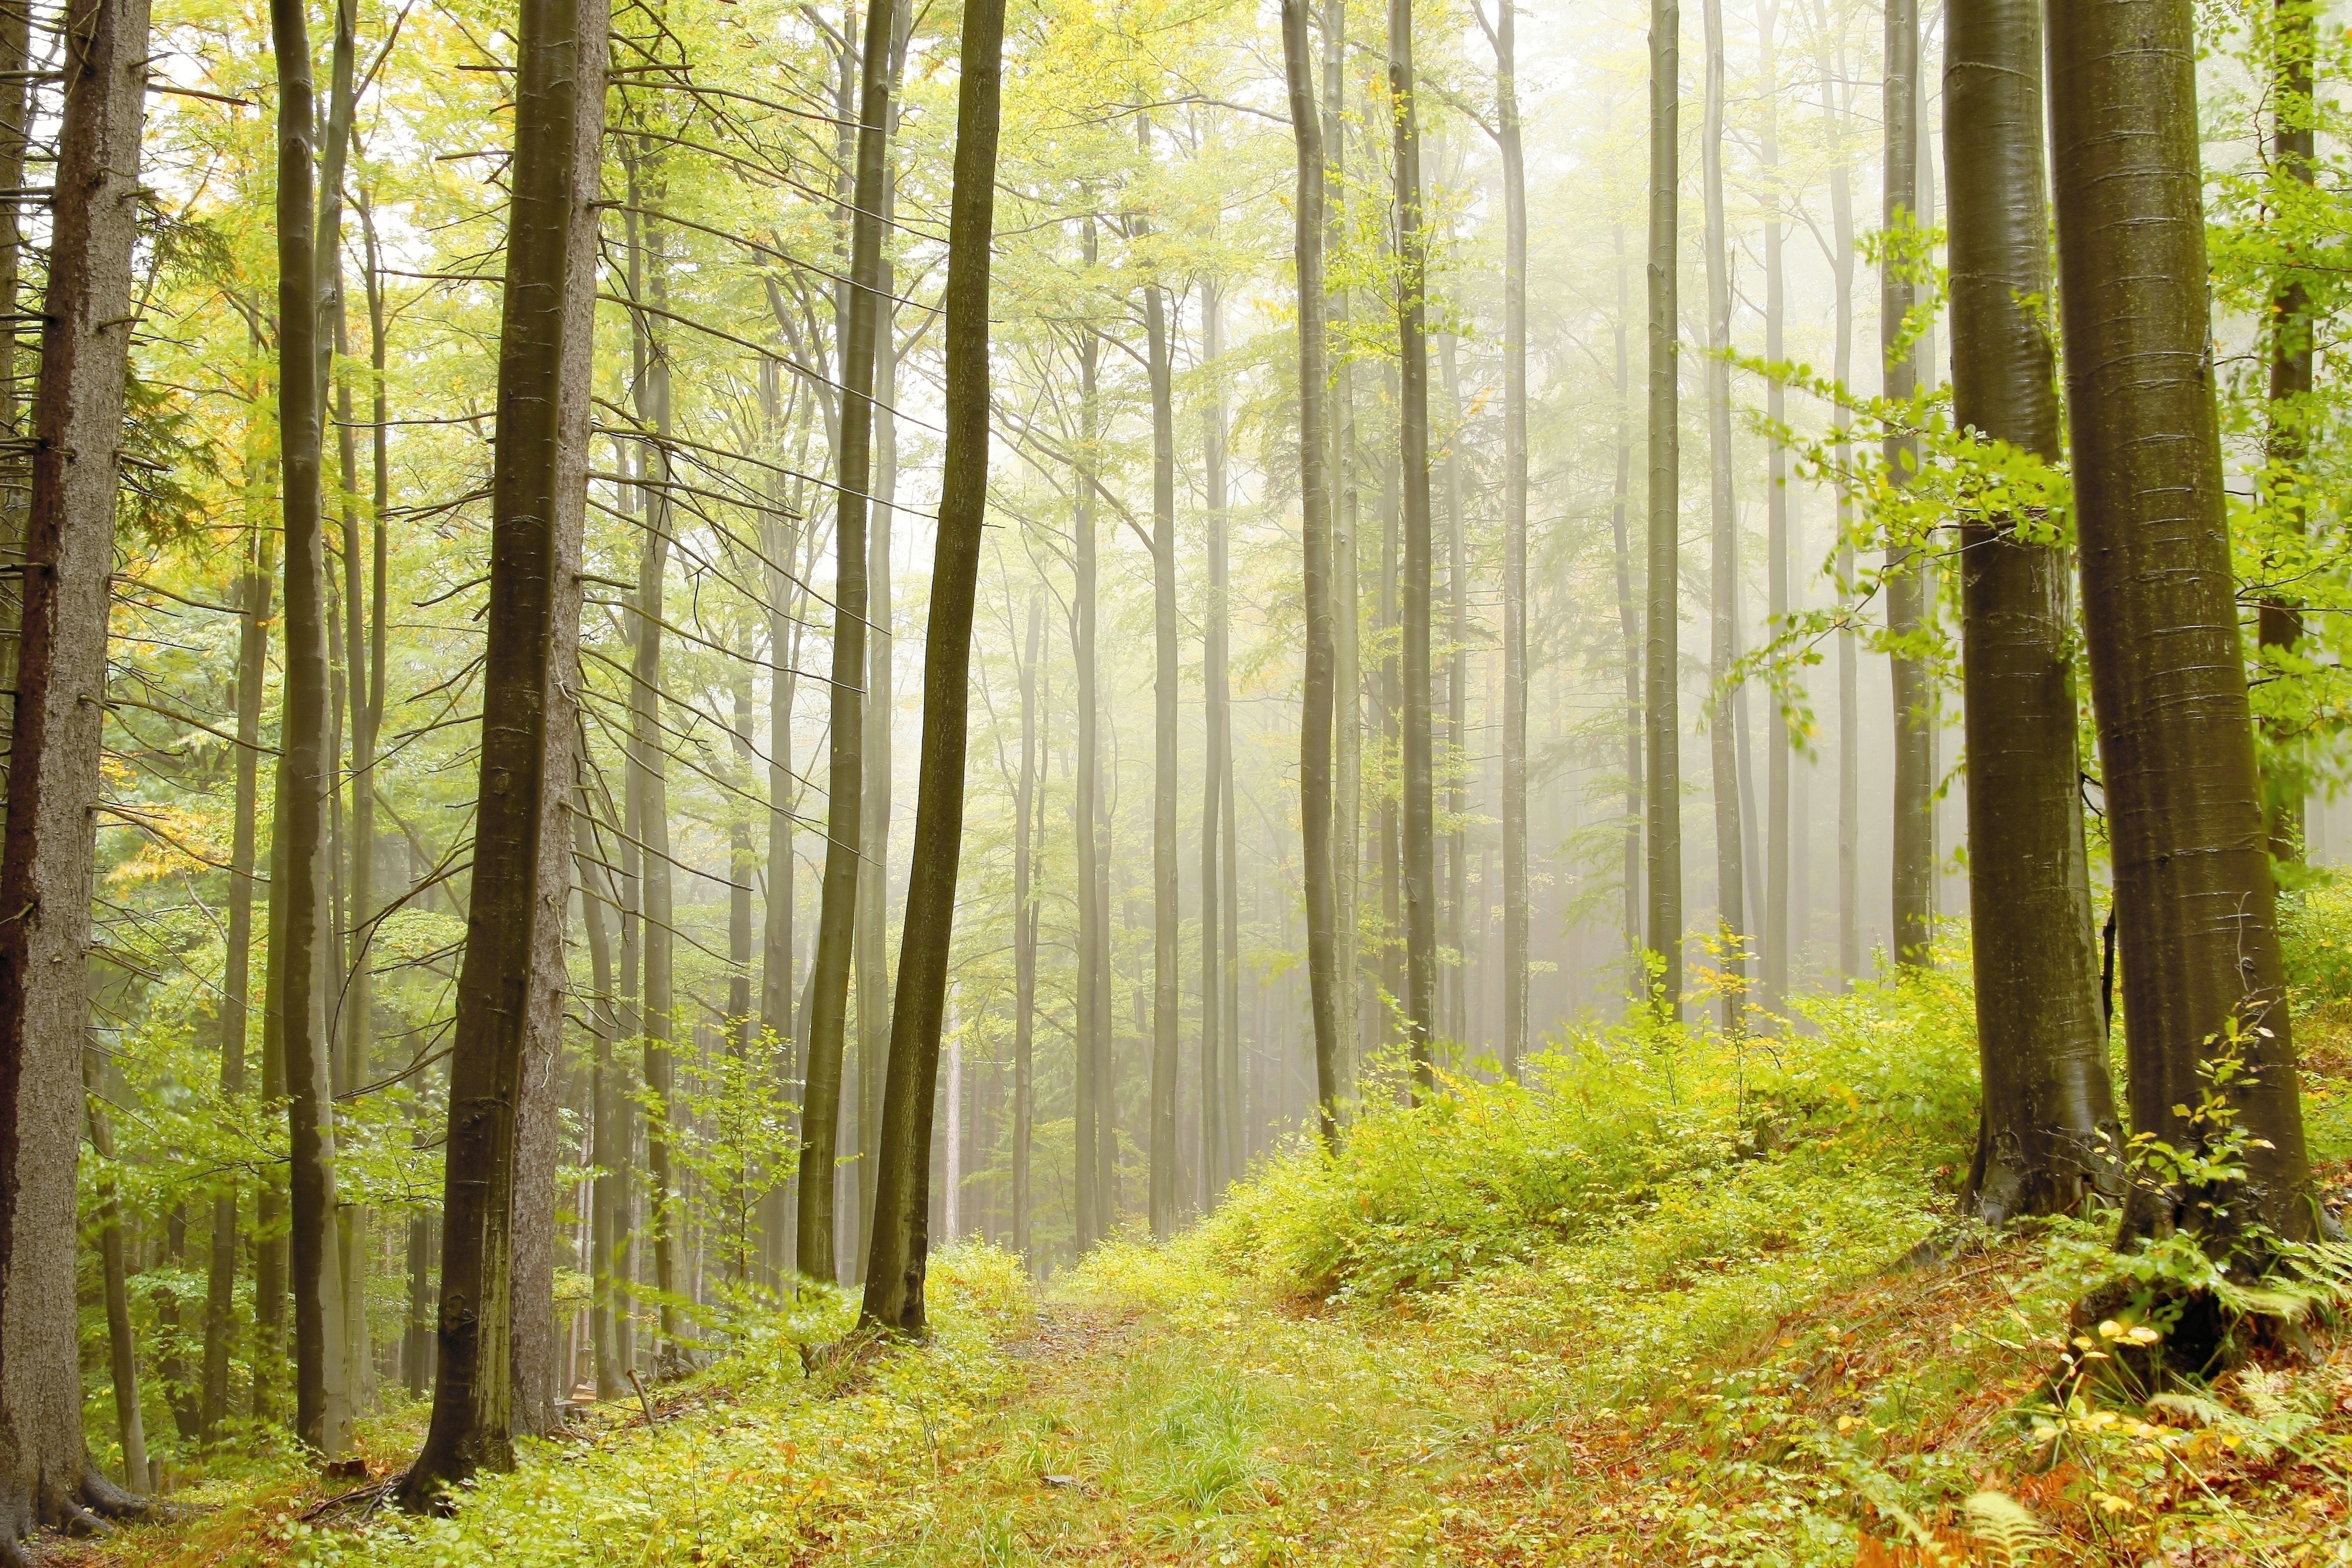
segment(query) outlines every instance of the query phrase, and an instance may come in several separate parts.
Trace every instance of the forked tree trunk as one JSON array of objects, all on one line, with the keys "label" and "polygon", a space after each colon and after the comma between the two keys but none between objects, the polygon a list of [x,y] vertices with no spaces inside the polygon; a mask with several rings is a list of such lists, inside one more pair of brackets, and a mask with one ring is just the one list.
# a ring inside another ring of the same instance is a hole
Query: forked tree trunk
[{"label": "forked tree trunk", "polygon": [[1325,156],[1316,97],[1307,0],[1283,0],[1281,13],[1286,83],[1296,155],[1294,234],[1298,353],[1300,467],[1307,638],[1301,750],[1301,801],[1312,1039],[1316,1072],[1318,1130],[1326,1145],[1336,1145],[1339,1134],[1339,992],[1344,982],[1337,965],[1331,836],[1335,615],[1331,585],[1331,517],[1326,412],[1328,383],[1323,243]]},{"label": "forked tree trunk", "polygon": [[2290,1239],[2316,1230],[2277,933],[2233,585],[2211,369],[2195,78],[2198,47],[2189,0],[2077,0],[2050,12],[2051,115],[2061,310],[2069,406],[2100,413],[2076,421],[2073,434],[2084,612],[2114,863],[2132,1130],[2183,1148],[2210,1148],[2224,1129],[2178,1113],[2200,1103],[2210,1062],[2235,1055],[2243,1070],[2225,1091],[2244,1134],[2245,1192],[2132,1187],[2122,1221],[2125,1238],[2179,1228],[2224,1233],[2258,1222]]},{"label": "forked tree trunk", "polygon": [[1433,1086],[1431,1056],[1436,1025],[1437,904],[1434,856],[1434,791],[1432,723],[1432,521],[1425,313],[1427,242],[1420,186],[1420,144],[1411,0],[1390,0],[1388,73],[1394,140],[1396,226],[1399,241],[1396,305],[1400,348],[1399,443],[1402,486],[1402,875],[1406,961],[1404,1015],[1417,1089],[1424,1093]]},{"label": "forked tree trunk", "polygon": [[[266,672],[272,563],[268,532],[257,528],[247,542],[251,557],[239,586],[240,630],[235,699],[238,739],[227,920],[220,1014],[221,1090],[225,1102],[236,1105],[245,1094],[253,917],[261,701]],[[230,1354],[236,1330],[236,1279],[241,1242],[238,1192],[232,1180],[214,1200],[207,1275],[205,1330],[198,1427],[200,1436],[209,1437],[227,1413]]]},{"label": "forked tree trunk", "polygon": [[[1888,633],[1898,642],[1890,657],[1895,725],[1892,881],[1895,959],[1901,965],[1926,966],[1931,957],[1934,877],[1934,695],[1925,657],[1900,643],[1927,630],[1930,607],[1922,564],[1910,542],[1893,541],[1887,550],[1886,614]],[[1886,0],[1883,225],[1889,235],[1918,224],[1917,199],[1919,26],[1916,0]],[[1897,339],[1916,298],[1906,258],[1896,245],[1882,258],[1880,313],[1885,395],[1897,403],[1912,395],[1917,382],[1915,351]],[[1905,486],[1916,471],[1919,444],[1908,435],[1889,434],[1883,446],[1888,483]]]},{"label": "forked tree trunk", "polygon": [[1678,246],[1679,173],[1678,118],[1679,0],[1653,0],[1650,42],[1650,155],[1648,276],[1647,585],[1644,700],[1647,758],[1647,963],[1655,973],[1644,976],[1645,999],[1653,999],[1665,1016],[1680,1019],[1683,979],[1683,927],[1679,743],[1679,527]]},{"label": "forked tree trunk", "polygon": [[[1737,592],[1739,569],[1737,507],[1732,473],[1729,333],[1732,305],[1724,208],[1723,160],[1726,68],[1721,0],[1703,0],[1706,96],[1702,138],[1708,354],[1706,371],[1710,486],[1710,684],[1714,693],[1708,722],[1717,878],[1717,936],[1724,945],[1717,964],[1736,981],[1746,977],[1746,861],[1739,788],[1740,768],[1735,709],[1744,702],[1744,694],[1725,688],[1738,653]],[[1743,998],[1736,985],[1722,996],[1724,1027],[1738,1028]]]},{"label": "forked tree trunk", "polygon": [[76,1305],[76,1176],[81,1129],[93,852],[106,694],[107,625],[128,356],[133,321],[131,275],[150,17],[146,0],[77,0],[65,17],[67,64],[37,397],[5,837],[0,837],[0,899],[13,915],[0,925],[0,1563],[29,1563],[26,1540],[41,1525],[87,1523],[90,1511],[129,1514],[142,1505],[96,1473],[85,1446]]},{"label": "forked tree trunk", "polygon": [[282,953],[272,956],[283,1000],[273,1004],[279,1019],[289,1110],[290,1254],[295,1312],[296,1430],[301,1439],[332,1458],[348,1448],[351,1411],[341,1343],[345,1324],[335,1242],[337,1206],[330,1029],[331,926],[328,821],[337,767],[329,744],[330,681],[321,507],[321,398],[316,363],[319,278],[313,188],[314,90],[306,16],[297,0],[272,0],[272,33],[278,78],[279,402],[284,501],[286,645],[279,812],[285,829]]},{"label": "forked tree trunk", "polygon": [[[1962,1204],[1995,1226],[2024,1215],[2073,1211],[2096,1192],[2114,1193],[2115,1122],[2081,802],[2072,627],[2064,555],[2056,544],[2019,535],[2019,517],[1963,517],[1960,523],[1970,906],[1999,915],[1971,923],[1983,1101],[1979,1143]],[[1969,0],[1948,10],[1945,78],[1955,416],[1962,425],[2055,463],[2063,455],[2053,346],[2038,303],[2050,296],[2042,132],[2041,7],[2036,0]]]},{"label": "forked tree trunk", "polygon": [[1003,0],[970,0],[964,10],[945,309],[946,436],[924,680],[924,720],[914,844],[892,1028],[890,1068],[885,1097],[873,1250],[860,1321],[909,1336],[924,1333],[931,1132],[962,831],[971,631],[986,511],[989,416],[988,302],[1003,19]]},{"label": "forked tree trunk", "polygon": [[[552,1034],[564,997],[562,942],[570,894],[581,538],[585,505],[607,22],[604,0],[524,0],[518,48],[517,135],[500,346],[481,762],[467,941],[458,977],[452,1050],[435,1397],[425,1445],[399,1487],[399,1501],[411,1511],[443,1503],[446,1490],[481,1469],[511,1469],[515,1432],[541,1430],[552,1367],[552,1307],[529,1299],[551,1239],[539,1215],[553,1212],[552,1166],[538,1170],[530,1101],[552,1098]],[[544,1341],[531,1320],[545,1310]]]},{"label": "forked tree trunk", "polygon": [[864,29],[845,339],[840,374],[844,389],[837,466],[835,613],[833,654],[827,844],[813,973],[798,1210],[797,1260],[802,1274],[828,1282],[835,1279],[835,1166],[849,979],[859,886],[863,820],[868,497],[871,465],[886,144],[889,115],[889,62],[894,5],[873,0]]}]

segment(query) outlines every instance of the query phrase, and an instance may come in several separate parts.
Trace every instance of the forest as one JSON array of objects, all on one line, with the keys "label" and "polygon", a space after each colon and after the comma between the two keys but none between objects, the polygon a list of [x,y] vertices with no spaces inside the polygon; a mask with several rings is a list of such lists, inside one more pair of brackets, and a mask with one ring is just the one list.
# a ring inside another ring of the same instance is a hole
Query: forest
[{"label": "forest", "polygon": [[2352,1564],[2352,25],[2319,0],[0,0],[0,1567],[935,1563]]}]

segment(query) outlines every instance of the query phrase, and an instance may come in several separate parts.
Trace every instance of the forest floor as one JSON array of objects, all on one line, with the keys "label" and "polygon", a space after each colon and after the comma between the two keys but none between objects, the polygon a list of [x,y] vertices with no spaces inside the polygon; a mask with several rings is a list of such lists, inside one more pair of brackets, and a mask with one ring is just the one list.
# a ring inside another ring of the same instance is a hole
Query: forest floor
[{"label": "forest floor", "polygon": [[[593,1407],[573,1437],[532,1448],[519,1473],[488,1480],[451,1520],[414,1526],[283,1465],[220,1475],[182,1493],[182,1516],[57,1554],[79,1568],[193,1568],[196,1563],[586,1564],[1417,1563],[2291,1564],[2352,1563],[2352,1340],[2326,1328],[2191,1392],[2144,1402],[2106,1397],[2081,1373],[2134,1325],[2070,1325],[2072,1306],[2108,1267],[2105,1224],[2070,1223],[1995,1236],[1948,1223],[1948,1166],[1923,1182],[1903,1175],[1917,1148],[1862,1124],[1655,1188],[1602,1227],[1555,1250],[1485,1270],[1450,1288],[1362,1304],[1276,1290],[1186,1245],[1116,1244],[1041,1297],[1002,1252],[957,1248],[937,1261],[934,1339],[801,1372],[799,1345],[839,1334],[848,1311],[838,1300],[777,1315],[713,1370],[638,1402]],[[2352,1030],[2305,1031],[2319,1122],[2342,1085]],[[413,1407],[372,1424],[364,1446],[378,1481],[406,1458],[419,1425]],[[2335,1150],[2323,1178],[2339,1192],[2352,1171]]]}]

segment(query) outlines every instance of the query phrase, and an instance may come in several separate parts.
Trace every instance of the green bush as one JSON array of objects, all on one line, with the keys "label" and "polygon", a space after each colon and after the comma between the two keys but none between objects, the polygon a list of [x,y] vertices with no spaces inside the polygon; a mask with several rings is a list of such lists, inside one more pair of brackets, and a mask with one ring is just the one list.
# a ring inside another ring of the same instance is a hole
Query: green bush
[{"label": "green bush", "polygon": [[1699,1025],[1664,1025],[1647,1019],[1574,1031],[1528,1065],[1524,1084],[1450,1080],[1423,1104],[1372,1103],[1360,1109],[1336,1155],[1305,1144],[1263,1166],[1181,1244],[1210,1262],[1286,1294],[1363,1301],[1452,1284],[1493,1265],[1525,1261],[1601,1224],[1655,1206],[1664,1192],[1828,1138],[1849,1161],[1899,1153],[1923,1173],[1964,1158],[1977,1108],[1973,1025],[1966,974],[1937,972],[1799,1004],[1808,1032],[1777,1027],[1734,1037]]},{"label": "green bush", "polygon": [[2330,1003],[2352,1001],[2352,879],[2338,872],[2313,872],[2301,886],[2279,894],[2278,923],[2291,1000],[2298,1012]]}]

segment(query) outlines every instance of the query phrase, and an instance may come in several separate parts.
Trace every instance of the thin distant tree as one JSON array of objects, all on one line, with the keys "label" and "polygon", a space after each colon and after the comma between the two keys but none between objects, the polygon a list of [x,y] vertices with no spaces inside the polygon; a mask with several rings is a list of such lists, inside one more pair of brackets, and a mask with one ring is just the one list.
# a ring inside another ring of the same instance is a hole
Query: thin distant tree
[{"label": "thin distant tree", "polygon": [[[2135,1185],[2127,1193],[2122,1226],[2126,1239],[2177,1227],[2226,1235],[2257,1222],[2289,1239],[2312,1236],[2319,1220],[2312,1196],[2235,601],[2214,394],[2196,99],[2197,39],[2190,0],[2075,0],[2048,14],[2053,192],[2068,405],[2084,413],[2072,429],[2083,609],[2113,858],[2132,1129],[2183,1149],[2208,1149],[2230,1133],[2243,1133],[2244,1191]],[[2241,1064],[2223,1088],[2235,1120],[2195,1119],[2212,1062],[2227,1057]]]},{"label": "thin distant tree", "polygon": [[[1765,895],[1761,922],[1761,1001],[1767,1011],[1779,1011],[1788,992],[1792,946],[1792,734],[1784,706],[1771,704],[1768,739]],[[1782,205],[1779,121],[1778,29],[1780,0],[1768,0],[1759,7],[1760,148],[1766,202],[1764,240],[1766,360],[1776,364],[1785,360],[1785,220]],[[1767,609],[1772,624],[1780,624],[1790,610],[1790,528],[1787,446],[1774,439],[1769,448],[1767,483]],[[1766,385],[1766,419],[1777,429],[1785,422],[1785,384],[1775,376]]]},{"label": "thin distant tree", "polygon": [[1622,860],[1623,933],[1633,983],[1641,980],[1640,956],[1646,948],[1644,882],[1644,643],[1642,608],[1635,596],[1633,546],[1629,521],[1633,448],[1628,263],[1623,224],[1612,225],[1616,308],[1612,321],[1612,367],[1616,405],[1614,430],[1615,462],[1612,495],[1612,568],[1623,664],[1625,785],[1623,841]]},{"label": "thin distant tree", "polygon": [[1223,998],[1227,982],[1223,936],[1231,889],[1224,884],[1222,853],[1234,828],[1223,810],[1225,780],[1230,774],[1233,739],[1230,667],[1229,520],[1226,463],[1226,411],[1218,366],[1224,350],[1223,298],[1213,279],[1202,290],[1202,353],[1210,368],[1210,392],[1203,420],[1204,538],[1208,583],[1202,637],[1205,748],[1200,852],[1202,998],[1201,1014],[1201,1207],[1211,1208],[1234,1175],[1225,1166],[1229,1039],[1224,1027]]},{"label": "thin distant tree", "polygon": [[146,0],[76,0],[61,19],[66,67],[36,400],[5,835],[0,837],[0,894],[10,915],[0,923],[0,1563],[30,1563],[26,1540],[42,1525],[95,1526],[94,1515],[134,1515],[144,1505],[99,1475],[86,1447],[77,1312],[76,1178],[83,1117],[94,842],[107,688],[107,632],[129,351],[135,319],[131,266],[140,212],[140,155],[150,32]]},{"label": "thin distant tree", "polygon": [[[1970,906],[2000,915],[1971,923],[1983,1102],[1979,1141],[1963,1202],[1989,1222],[2074,1209],[2095,1193],[2114,1190],[2115,1122],[2081,800],[2067,562],[2056,543],[2020,533],[2020,517],[1963,515],[1959,527]],[[2050,293],[2042,134],[2041,5],[2034,0],[1965,0],[1948,8],[1944,75],[1955,412],[1960,424],[2055,463],[2062,453],[2053,347],[2041,303]]]},{"label": "thin distant tree", "polygon": [[1328,1145],[1338,1140],[1339,1020],[1331,847],[1334,622],[1330,577],[1331,528],[1326,404],[1328,385],[1323,243],[1325,156],[1317,105],[1307,0],[1283,0],[1281,13],[1286,75],[1296,157],[1293,243],[1297,278],[1304,596],[1307,624],[1301,743],[1301,810],[1312,1027],[1318,1133]]},{"label": "thin distant tree", "polygon": [[[1143,287],[1152,445],[1152,528],[1150,538],[1154,614],[1151,1021],[1148,1074],[1148,1218],[1155,1238],[1171,1236],[1176,1221],[1180,887],[1177,852],[1177,718],[1181,675],[1178,647],[1172,357],[1166,297],[1156,275],[1149,275]],[[1139,149],[1146,161],[1152,152],[1149,114],[1139,117]],[[1149,225],[1138,222],[1136,235],[1150,234]]]},{"label": "thin distant tree", "polygon": [[511,1469],[513,1432],[535,1428],[526,1410],[541,1377],[515,1385],[522,1357],[509,1366],[523,1263],[520,1205],[553,1207],[554,1192],[534,1193],[525,1173],[525,1100],[546,1092],[529,1082],[532,1038],[563,994],[561,946],[575,848],[571,822],[582,528],[585,503],[607,23],[605,0],[524,0],[518,39],[515,157],[500,342],[481,762],[467,941],[459,971],[451,1061],[437,1353],[433,1411],[423,1448],[399,1487],[399,1501],[412,1511],[440,1504],[448,1488],[481,1469]]},{"label": "thin distant tree", "polygon": [[890,1070],[885,1093],[876,1220],[860,1322],[914,1337],[924,1333],[931,1134],[962,834],[971,633],[987,498],[990,382],[988,313],[1003,23],[1003,0],[970,0],[964,11],[944,310],[946,435],[924,679],[924,721],[914,845],[892,1024]]},{"label": "thin distant tree", "polygon": [[[1496,139],[1501,158],[1505,218],[1503,371],[1504,395],[1503,577],[1502,843],[1504,928],[1502,1068],[1515,1078],[1528,1044],[1529,897],[1527,757],[1528,685],[1528,507],[1529,486],[1527,378],[1528,218],[1522,131],[1517,88],[1514,0],[1499,0],[1491,24],[1482,4],[1475,11],[1496,53]],[[1621,572],[1623,563],[1623,475],[1621,462],[1615,519]],[[1624,335],[1621,309],[1616,338],[1622,367]]]},{"label": "thin distant tree", "polygon": [[[1895,643],[1890,659],[1895,723],[1894,820],[1892,869],[1895,958],[1901,964],[1926,965],[1931,956],[1934,876],[1934,696],[1925,659],[1908,642],[1927,631],[1930,605],[1915,547],[1900,542],[1887,550],[1887,632]],[[1919,27],[1916,0],[1888,0],[1885,8],[1885,161],[1883,222],[1886,245],[1881,259],[1881,328],[1885,395],[1892,401],[1910,398],[1918,382],[1914,348],[1901,335],[1916,297],[1913,263],[1900,236],[1917,230]],[[1889,483],[1906,486],[1917,470],[1918,441],[1897,429],[1885,437],[1884,456]]]},{"label": "thin distant tree", "polygon": [[[1335,965],[1342,982],[1339,998],[1340,1037],[1351,1052],[1361,1050],[1359,904],[1360,883],[1363,674],[1360,642],[1360,598],[1358,566],[1359,497],[1352,360],[1341,351],[1332,374],[1329,483],[1333,495],[1332,575],[1335,714],[1333,831]],[[1346,223],[1345,0],[1328,0],[1322,22],[1323,141],[1327,162],[1325,191],[1327,258],[1341,245]],[[1329,286],[1327,326],[1336,351],[1346,338],[1352,303],[1345,286]],[[1236,988],[1235,977],[1227,972],[1228,996]],[[1229,881],[1224,892],[1230,902],[1236,894]]]},{"label": "thin distant tree", "polygon": [[1032,1219],[1033,1155],[1035,1101],[1034,1048],[1039,912],[1033,888],[1036,809],[1043,797],[1038,732],[1038,693],[1045,607],[1043,584],[1033,586],[1028,606],[1024,651],[1020,669],[1022,759],[1015,800],[1013,902],[1015,972],[1015,1001],[1010,1195],[1013,1249],[1034,1269]]},{"label": "thin distant tree", "polygon": [[1399,437],[1402,493],[1402,872],[1406,965],[1404,1014],[1417,1088],[1424,1092],[1433,1085],[1431,1055],[1436,1024],[1437,916],[1432,718],[1432,523],[1426,316],[1427,235],[1421,192],[1421,154],[1411,0],[1390,0],[1388,74],[1394,137],[1393,162],[1398,260],[1396,306],[1399,339]]},{"label": "thin distant tree", "polygon": [[[2270,359],[2263,481],[2273,527],[2296,538],[2306,532],[2310,509],[2307,465],[2314,381],[2316,319],[2302,267],[2289,263],[2272,298],[2268,329]],[[2273,172],[2274,180],[2308,188],[2316,181],[2314,73],[2316,0],[2276,0],[2271,23],[2273,63]],[[2281,863],[2299,862],[2304,851],[2305,787],[2301,769],[2289,757],[2276,757],[2263,781],[2266,828],[2272,856]],[[2273,662],[2294,653],[2304,634],[2303,612],[2291,593],[2273,591],[2259,601],[2256,621],[2258,646]]]},{"label": "thin distant tree", "polygon": [[1643,717],[1646,725],[1648,952],[1657,970],[1651,986],[1664,1012],[1681,1017],[1683,924],[1680,813],[1678,661],[1679,503],[1678,274],[1679,151],[1678,135],[1678,0],[1653,0],[1650,42],[1650,168],[1648,272],[1647,591]]},{"label": "thin distant tree", "polygon": [[[1731,290],[1724,206],[1723,167],[1726,60],[1721,0],[1703,0],[1706,57],[1702,150],[1708,346],[1706,392],[1709,434],[1710,512],[1710,679],[1717,695],[1709,724],[1717,881],[1717,932],[1725,946],[1717,962],[1730,977],[1745,977],[1748,923],[1746,916],[1746,859],[1738,787],[1741,770],[1734,711],[1744,696],[1724,686],[1738,655],[1738,528],[1733,472],[1730,364]],[[1734,986],[1722,995],[1723,1020],[1727,1029],[1737,1026],[1744,995]]]}]

